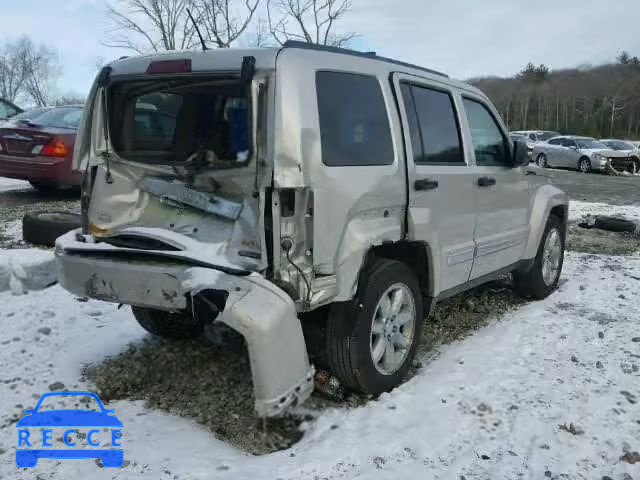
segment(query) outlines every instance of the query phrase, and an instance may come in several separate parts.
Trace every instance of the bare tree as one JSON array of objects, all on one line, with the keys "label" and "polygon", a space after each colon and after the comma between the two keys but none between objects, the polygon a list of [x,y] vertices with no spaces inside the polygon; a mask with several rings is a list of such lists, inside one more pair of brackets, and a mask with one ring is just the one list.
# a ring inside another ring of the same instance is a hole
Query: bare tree
[{"label": "bare tree", "polygon": [[214,43],[219,48],[228,48],[246,31],[253,19],[260,2],[260,0],[193,0],[194,8],[200,26],[204,28],[203,34]]},{"label": "bare tree", "polygon": [[44,45],[36,46],[29,37],[24,36],[13,42],[9,42],[0,47],[0,97],[13,101],[20,99],[27,102],[32,102],[39,106],[43,106],[48,103],[53,92],[58,74],[58,56],[57,51]]},{"label": "bare tree", "polygon": [[195,31],[191,22],[186,13],[187,8],[192,6],[193,0],[117,0],[107,6],[107,14],[114,26],[107,34],[104,45],[112,47],[126,48],[139,53],[154,51],[184,49],[190,48],[193,44]]},{"label": "bare tree", "polygon": [[337,46],[344,46],[357,36],[354,32],[340,33],[334,33],[335,24],[352,8],[351,0],[267,0],[266,6],[268,23],[271,35],[281,45],[288,40],[295,40],[324,45]]},{"label": "bare tree", "polygon": [[22,59],[24,55],[23,50],[24,44],[18,40],[17,42],[8,42],[0,47],[0,97],[11,101],[15,101],[23,89],[24,83],[24,73]]},{"label": "bare tree", "polygon": [[53,101],[53,105],[57,106],[72,105],[80,105],[85,103],[86,97],[82,95],[75,92],[68,92],[64,94],[59,96]]}]

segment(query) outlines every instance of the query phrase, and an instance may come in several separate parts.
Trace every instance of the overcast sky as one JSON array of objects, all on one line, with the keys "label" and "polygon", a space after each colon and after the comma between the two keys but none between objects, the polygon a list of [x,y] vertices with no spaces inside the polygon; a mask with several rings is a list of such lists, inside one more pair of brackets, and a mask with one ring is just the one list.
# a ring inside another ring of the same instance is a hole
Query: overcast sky
[{"label": "overcast sky", "polygon": [[[340,29],[361,33],[354,46],[360,49],[373,50],[381,54],[443,71],[454,77],[462,79],[485,75],[512,75],[529,61],[548,64],[552,69],[611,61],[622,49],[640,57],[640,0],[353,0],[354,9],[339,26]],[[109,25],[105,16],[105,0],[0,0],[0,41],[26,33],[36,41],[55,48],[60,52],[62,70],[59,85],[60,92],[73,91],[85,94],[95,76],[97,58],[113,59],[126,53],[100,44]]]}]

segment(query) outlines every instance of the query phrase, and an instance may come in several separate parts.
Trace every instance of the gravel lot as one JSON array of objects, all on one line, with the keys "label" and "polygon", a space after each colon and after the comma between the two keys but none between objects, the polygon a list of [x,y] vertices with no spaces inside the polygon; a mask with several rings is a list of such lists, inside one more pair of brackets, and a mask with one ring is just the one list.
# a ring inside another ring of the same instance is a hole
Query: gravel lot
[{"label": "gravel lot", "polygon": [[[265,423],[257,422],[253,414],[253,402],[248,360],[242,340],[224,331],[210,331],[207,339],[190,342],[170,342],[148,338],[131,345],[120,354],[86,368],[85,375],[96,386],[95,390],[104,401],[123,399],[144,400],[149,407],[192,418],[222,439],[253,454],[262,454],[288,447],[298,441],[306,423],[328,408],[354,406],[366,403],[368,398],[352,395],[341,401],[330,400],[318,394],[286,417]],[[513,295],[510,278],[506,277],[440,303],[431,322],[424,332],[416,368],[429,361],[438,353],[436,347],[463,338],[487,324],[489,320],[522,305],[524,301]],[[586,175],[571,172],[533,168],[536,174],[548,176],[575,200],[623,205],[640,204],[640,177],[610,177],[596,174]],[[65,191],[47,196],[29,188],[24,190],[0,191],[0,248],[20,248],[26,246],[16,235],[16,226],[25,212],[36,210],[79,210],[78,191]],[[580,229],[574,223],[570,227],[567,243],[568,249],[580,252],[628,255],[638,251],[640,244],[636,236]]]}]

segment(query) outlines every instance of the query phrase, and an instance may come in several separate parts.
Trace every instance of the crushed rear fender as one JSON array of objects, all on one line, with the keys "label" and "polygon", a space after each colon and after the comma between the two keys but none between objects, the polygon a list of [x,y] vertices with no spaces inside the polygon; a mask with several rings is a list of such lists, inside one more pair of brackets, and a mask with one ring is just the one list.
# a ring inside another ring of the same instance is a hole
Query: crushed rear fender
[{"label": "crushed rear fender", "polygon": [[[214,321],[224,323],[244,336],[248,349],[254,387],[256,413],[262,417],[275,416],[288,407],[306,401],[313,389],[313,368],[309,363],[301,325],[297,316],[294,302],[285,292],[257,273],[236,274],[226,265],[220,267],[194,266],[163,251],[143,252],[101,244],[83,242],[77,230],[58,238],[55,251],[60,284],[73,294],[114,302],[167,310],[185,309],[188,304],[187,297],[193,297],[206,290],[225,291],[227,296],[224,308]],[[151,252],[154,259],[147,260]]]}]

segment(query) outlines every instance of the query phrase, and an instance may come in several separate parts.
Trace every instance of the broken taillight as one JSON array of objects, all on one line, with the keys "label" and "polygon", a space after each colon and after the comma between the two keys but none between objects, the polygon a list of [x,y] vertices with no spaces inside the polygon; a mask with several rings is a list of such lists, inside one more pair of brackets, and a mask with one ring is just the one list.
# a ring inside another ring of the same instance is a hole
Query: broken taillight
[{"label": "broken taillight", "polygon": [[154,61],[150,63],[148,67],[146,72],[149,74],[159,74],[182,73],[187,73],[192,72],[191,59],[179,59],[175,60],[170,60]]}]

